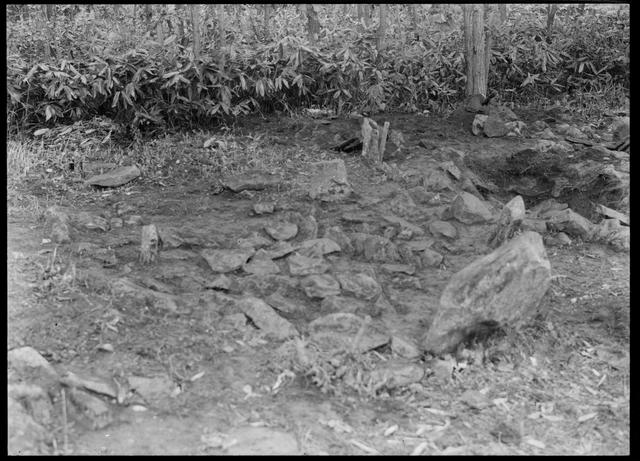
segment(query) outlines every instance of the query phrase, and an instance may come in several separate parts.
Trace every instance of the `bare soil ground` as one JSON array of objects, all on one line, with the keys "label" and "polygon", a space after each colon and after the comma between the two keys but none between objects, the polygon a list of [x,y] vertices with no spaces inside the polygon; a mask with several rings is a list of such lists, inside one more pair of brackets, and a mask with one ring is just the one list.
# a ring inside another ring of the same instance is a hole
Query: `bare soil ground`
[{"label": "bare soil ground", "polygon": [[[547,248],[554,278],[544,302],[548,314],[526,330],[501,332],[462,351],[467,355],[450,358],[452,368],[444,378],[436,370],[415,384],[374,394],[337,386],[324,393],[303,376],[291,374],[278,342],[265,340],[252,325],[224,323],[226,311],[198,305],[183,313],[168,313],[114,299],[108,283],[123,274],[156,277],[162,265],[180,265],[163,259],[145,267],[137,262],[140,228],[127,226],[104,233],[85,230],[76,240],[114,249],[118,262],[111,267],[73,252],[73,244],[57,248],[58,265],[74,260],[83,281],[67,287],[44,271],[52,257],[52,244],[41,244],[45,235],[42,220],[13,206],[20,199],[12,197],[8,215],[8,349],[31,345],[59,371],[104,378],[163,377],[164,383],[144,412],[109,401],[109,420],[97,430],[93,419],[79,415],[64,423],[58,397],[50,430],[49,452],[80,454],[275,454],[280,453],[339,454],[628,454],[630,437],[630,370],[629,366],[630,256],[600,244],[575,241],[571,246]],[[251,206],[258,201],[285,200],[304,215],[313,211],[320,228],[344,224],[344,213],[363,213],[375,226],[391,201],[407,188],[402,180],[391,180],[355,156],[329,151],[331,146],[358,133],[358,121],[338,119],[330,121],[256,118],[241,122],[231,130],[235,137],[260,136],[265,149],[292,151],[290,159],[282,165],[285,187],[248,194],[211,193],[209,181],[199,178],[202,164],[175,164],[162,180],[141,179],[113,191],[91,190],[75,183],[63,188],[41,179],[24,183],[20,192],[46,207],[55,203],[99,213],[124,200],[148,223],[211,230],[211,239],[222,245],[261,229],[271,216],[251,216]],[[417,341],[435,311],[440,294],[451,276],[488,250],[485,244],[489,226],[458,226],[459,237],[445,254],[445,264],[402,277],[380,276],[380,283],[395,293],[394,311],[384,314],[387,327],[393,334]],[[419,146],[420,139],[428,139],[433,147],[450,146],[464,151],[470,164],[492,165],[518,149],[523,139],[472,137],[459,122],[403,114],[384,117],[405,135],[407,150],[393,161],[401,171],[429,169],[429,150]],[[305,162],[343,157],[357,199],[335,204],[318,204],[305,198]],[[182,277],[163,279],[175,292],[187,298],[203,288]],[[318,313],[312,304],[304,315],[290,319],[301,332]],[[349,267],[372,265],[340,255],[332,263]],[[184,274],[206,269],[206,264],[192,257]],[[390,351],[381,350],[379,360],[390,360]],[[98,345],[111,344],[113,352],[99,350]],[[425,222],[431,210],[425,206]]]}]

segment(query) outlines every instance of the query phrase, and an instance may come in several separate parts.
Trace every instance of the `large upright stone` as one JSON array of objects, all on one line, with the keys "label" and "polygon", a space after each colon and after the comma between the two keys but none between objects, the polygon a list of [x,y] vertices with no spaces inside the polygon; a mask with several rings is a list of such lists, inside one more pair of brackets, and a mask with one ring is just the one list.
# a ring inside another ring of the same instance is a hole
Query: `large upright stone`
[{"label": "large upright stone", "polygon": [[525,232],[516,238],[508,242],[493,252],[475,261],[453,276],[445,288],[441,296],[438,310],[433,321],[422,342],[423,349],[438,354],[452,351],[470,335],[489,325],[508,325],[518,327],[528,323],[539,311],[540,303],[550,284],[551,277],[550,264],[540,235],[533,232]]},{"label": "large upright stone", "polygon": [[519,231],[526,212],[525,205],[522,197],[518,195],[509,201],[502,210],[498,219],[498,222],[489,239],[489,244],[492,248],[496,248],[511,238]]},{"label": "large upright stone", "polygon": [[347,174],[345,165],[343,160],[337,160],[316,162],[311,164],[312,176],[309,191],[310,198],[328,202],[337,201],[347,197],[351,194],[352,189],[347,180]]}]

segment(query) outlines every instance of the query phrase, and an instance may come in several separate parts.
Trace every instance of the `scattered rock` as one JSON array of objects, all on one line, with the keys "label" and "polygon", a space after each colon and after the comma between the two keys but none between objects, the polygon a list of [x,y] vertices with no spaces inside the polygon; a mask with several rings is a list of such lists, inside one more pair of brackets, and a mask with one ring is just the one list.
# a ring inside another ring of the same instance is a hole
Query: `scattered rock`
[{"label": "scattered rock", "polygon": [[274,239],[279,241],[288,240],[296,236],[298,232],[298,227],[296,224],[288,222],[275,222],[264,227],[264,228],[268,235]]},{"label": "scattered rock", "polygon": [[432,221],[429,225],[429,230],[434,237],[443,236],[452,239],[456,238],[458,234],[456,228],[452,224],[445,221],[438,220]]},{"label": "scattered rock", "polygon": [[630,117],[626,116],[615,119],[609,128],[613,136],[613,141],[620,141],[630,136]]},{"label": "scattered rock", "polygon": [[330,266],[323,258],[308,257],[296,252],[289,256],[287,259],[290,275],[301,276],[316,274],[321,274],[327,271]]},{"label": "scattered rock", "polygon": [[222,274],[217,277],[211,281],[204,284],[205,288],[219,290],[223,290],[227,291],[231,289],[233,281],[230,278],[223,274]]},{"label": "scattered rock", "polygon": [[488,117],[488,115],[482,114],[477,114],[474,118],[472,122],[471,130],[473,135],[477,136],[481,135],[484,131],[484,126],[486,121]]},{"label": "scattered rock", "polygon": [[354,341],[358,341],[356,349],[360,354],[379,347],[388,343],[390,338],[381,327],[372,322],[365,323],[365,319],[350,313],[334,313],[323,316],[313,321],[309,325],[309,329],[310,339],[323,350],[331,351],[336,349],[341,350],[352,350],[354,346]]},{"label": "scattered rock", "polygon": [[58,374],[45,358],[33,348],[29,346],[25,346],[7,351],[7,357],[8,367],[22,376],[31,376],[35,372],[49,378],[58,380]]},{"label": "scattered rock", "polygon": [[597,212],[608,218],[617,219],[621,223],[628,226],[630,225],[629,217],[626,215],[610,208],[606,207],[602,205],[598,205],[596,208]]},{"label": "scattered rock", "polygon": [[413,265],[401,264],[382,264],[380,267],[381,270],[388,273],[403,273],[409,275],[415,275],[415,268]]},{"label": "scattered rock", "polygon": [[543,219],[523,218],[521,225],[521,229],[527,231],[533,231],[541,234],[545,233],[547,229],[546,227],[546,223]]},{"label": "scattered rock", "polygon": [[294,211],[288,211],[282,217],[283,221],[297,225],[298,230],[295,236],[295,241],[300,242],[306,240],[317,239],[318,225],[314,215],[309,215],[305,216],[298,212]]},{"label": "scattered rock", "polygon": [[443,171],[439,169],[430,169],[424,174],[423,181],[423,185],[426,190],[435,192],[446,191],[451,191],[455,190],[453,179]]},{"label": "scattered rock", "polygon": [[507,122],[502,118],[497,116],[489,115],[484,122],[483,131],[486,136],[491,138],[496,137],[501,137],[506,136],[510,132],[510,128],[506,124]]},{"label": "scattered rock", "polygon": [[465,224],[483,223],[492,219],[492,214],[490,210],[484,202],[472,194],[463,191],[456,196],[451,205],[449,211],[452,217]]},{"label": "scattered rock", "polygon": [[101,230],[102,232],[106,232],[110,229],[108,220],[96,214],[91,213],[87,212],[79,212],[72,216],[73,224],[77,226],[92,230]]},{"label": "scattered rock", "polygon": [[104,174],[93,176],[85,181],[85,184],[104,187],[117,187],[125,184],[140,176],[141,173],[137,166],[133,165],[134,166],[126,166],[114,169]]},{"label": "scattered rock", "polygon": [[174,313],[178,311],[177,296],[146,288],[126,278],[118,278],[111,283],[111,288],[115,296],[131,298],[135,299],[142,303],[145,303],[150,300],[154,307],[160,310],[166,310]]},{"label": "scattered rock", "polygon": [[298,333],[294,326],[289,322],[277,314],[269,305],[259,298],[251,297],[243,297],[237,304],[244,314],[252,320],[255,325],[269,337],[278,340],[282,340],[297,335]]},{"label": "scattered rock", "polygon": [[534,121],[531,125],[531,129],[532,127],[533,131],[542,131],[548,128],[548,124],[545,122],[541,120],[536,120],[538,121]]},{"label": "scattered rock", "polygon": [[256,252],[256,257],[267,257],[271,259],[278,259],[288,255],[297,249],[289,243],[284,241],[278,241],[269,247],[261,249]]},{"label": "scattered rock", "polygon": [[264,297],[276,292],[284,294],[295,292],[299,285],[298,279],[292,277],[276,274],[269,274],[267,275],[250,275],[242,278],[240,287],[242,292],[250,292],[260,297]]},{"label": "scattered rock", "polygon": [[50,438],[48,432],[42,425],[38,424],[19,401],[9,396],[7,410],[7,446],[9,455],[28,455],[49,454],[47,447],[47,443]]},{"label": "scattered rock", "polygon": [[250,170],[245,172],[223,178],[222,181],[223,186],[237,193],[246,190],[262,190],[269,187],[274,187],[282,183],[282,177],[276,174],[269,173],[261,170]]},{"label": "scattered rock", "polygon": [[70,211],[68,208],[59,206],[51,206],[45,212],[45,228],[49,230],[49,234],[52,241],[59,244],[68,243],[71,241],[70,232]]},{"label": "scattered rock", "polygon": [[340,294],[340,286],[337,280],[328,274],[314,274],[306,277],[301,280],[301,286],[306,295],[310,298],[323,298],[334,295]]},{"label": "scattered rock", "polygon": [[312,175],[309,193],[310,198],[330,202],[342,200],[348,197],[352,193],[352,188],[348,182],[346,168],[343,160],[336,160],[318,162],[311,164]]},{"label": "scattered rock", "polygon": [[200,254],[207,262],[212,270],[215,272],[225,273],[235,271],[243,266],[256,251],[250,247],[249,248],[231,249],[205,249],[200,252]]},{"label": "scattered rock", "polygon": [[549,286],[551,278],[549,261],[540,235],[533,232],[526,232],[503,245],[493,252],[473,262],[452,277],[441,295],[439,308],[431,325],[424,338],[422,345],[425,350],[438,354],[454,350],[468,335],[474,333],[481,325],[493,325],[508,324],[514,327],[521,326],[530,320],[538,311],[541,301]]},{"label": "scattered rock", "polygon": [[609,244],[619,251],[630,251],[630,227],[622,226],[617,219],[605,219],[594,228],[594,236],[601,241]]},{"label": "scattered rock", "polygon": [[144,221],[141,215],[130,215],[124,220],[124,224],[128,226],[140,226],[144,224]]},{"label": "scattered rock", "polygon": [[363,273],[338,273],[336,276],[340,284],[342,291],[346,293],[362,299],[371,300],[378,297],[381,294],[382,290],[377,281],[371,277]]}]

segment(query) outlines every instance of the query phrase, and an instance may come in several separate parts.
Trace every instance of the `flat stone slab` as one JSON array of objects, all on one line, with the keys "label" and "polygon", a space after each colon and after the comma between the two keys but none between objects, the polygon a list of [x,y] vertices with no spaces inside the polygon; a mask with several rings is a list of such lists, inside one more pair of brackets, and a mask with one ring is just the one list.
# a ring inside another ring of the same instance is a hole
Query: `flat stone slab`
[{"label": "flat stone slab", "polygon": [[125,184],[140,176],[141,172],[137,166],[133,165],[134,166],[126,166],[115,169],[100,175],[93,176],[85,181],[85,184],[104,187],[117,187]]},{"label": "flat stone slab", "polygon": [[223,178],[222,181],[223,186],[235,192],[240,192],[244,190],[262,190],[266,188],[276,186],[282,183],[282,178],[279,174],[274,174],[258,170],[250,170],[245,172]]},{"label": "flat stone slab", "polygon": [[261,299],[249,296],[238,301],[237,305],[247,317],[251,319],[255,325],[269,337],[280,340],[288,338],[299,334],[292,324],[277,314],[274,309]]},{"label": "flat stone slab", "polygon": [[205,249],[200,252],[201,256],[205,259],[213,271],[222,273],[231,272],[242,267],[255,252],[254,248],[248,247],[235,249]]}]

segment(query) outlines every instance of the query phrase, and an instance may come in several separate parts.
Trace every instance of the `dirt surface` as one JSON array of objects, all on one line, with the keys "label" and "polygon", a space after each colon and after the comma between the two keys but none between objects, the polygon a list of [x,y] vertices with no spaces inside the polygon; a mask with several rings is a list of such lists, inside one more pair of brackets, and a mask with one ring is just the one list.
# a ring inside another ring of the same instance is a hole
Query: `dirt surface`
[{"label": "dirt surface", "polygon": [[[400,114],[385,118],[405,136],[405,149],[387,162],[398,167],[397,178],[364,164],[357,156],[333,152],[329,148],[358,133],[358,120],[247,119],[233,128],[237,137],[263,135],[265,145],[300,149],[325,159],[343,158],[355,197],[340,203],[318,203],[306,198],[307,171],[298,164],[286,170],[282,187],[243,194],[211,192],[209,182],[197,178],[197,164],[160,182],[141,180],[113,190],[70,189],[47,201],[113,217],[116,203],[124,202],[147,223],[178,228],[191,239],[168,257],[162,249],[154,264],[139,263],[140,227],[127,225],[104,232],[84,229],[54,253],[61,272],[73,261],[78,275],[71,285],[45,271],[52,258],[54,244],[45,242],[44,220],[8,213],[8,350],[29,345],[42,354],[60,374],[70,371],[81,376],[132,382],[141,377],[147,393],[144,404],[120,404],[108,398],[100,425],[92,415],[71,415],[63,422],[60,397],[56,395],[47,451],[80,454],[546,454],[629,454],[629,254],[595,243],[574,242],[568,246],[547,248],[554,279],[543,301],[547,314],[522,332],[504,331],[467,347],[456,356],[431,361],[427,356],[412,361],[429,372],[409,385],[369,392],[334,383],[323,391],[293,368],[281,341],[270,339],[213,295],[202,280],[215,278],[198,254],[202,246],[230,248],[237,239],[258,231],[284,211],[254,217],[251,212],[254,203],[276,201],[305,216],[314,214],[321,236],[326,228],[337,225],[348,231],[383,232],[383,215],[400,212],[409,192],[421,212],[407,219],[425,229],[446,203],[420,201],[411,178],[432,169],[434,148],[451,147],[465,152],[465,164],[491,164],[518,150],[526,140],[515,138],[490,139],[471,136],[462,121]],[[453,241],[436,240],[433,247],[445,255],[442,265],[417,269],[413,275],[384,272],[378,263],[340,254],[327,258],[333,268],[374,272],[391,304],[379,317],[390,335],[417,342],[437,310],[439,296],[450,277],[490,249],[485,245],[492,226],[455,223],[459,236]],[[180,298],[183,309],[173,312],[114,296],[109,284],[124,276],[138,281],[150,276]],[[304,335],[310,321],[321,316],[319,302],[306,299],[299,291],[300,314],[283,315]],[[115,265],[78,253],[78,242],[88,242],[115,252]],[[397,356],[383,347],[372,360],[395,363]],[[240,294],[252,291],[241,271],[228,276],[238,281]],[[505,202],[515,194],[496,190],[490,203]],[[44,202],[45,193],[32,187],[30,193]],[[450,364],[447,374],[437,370]]]}]

